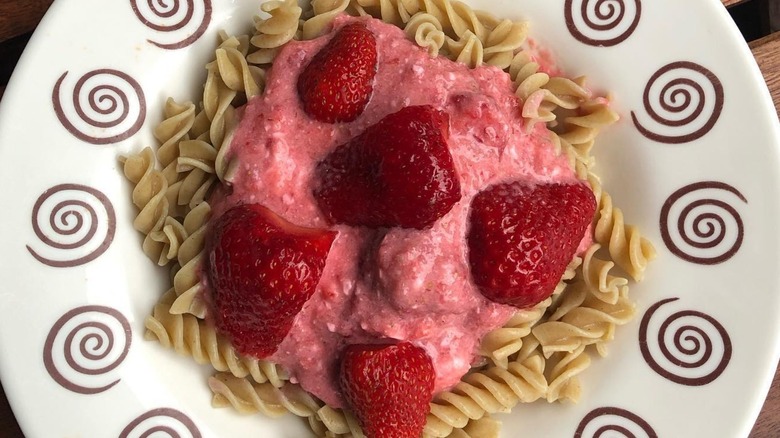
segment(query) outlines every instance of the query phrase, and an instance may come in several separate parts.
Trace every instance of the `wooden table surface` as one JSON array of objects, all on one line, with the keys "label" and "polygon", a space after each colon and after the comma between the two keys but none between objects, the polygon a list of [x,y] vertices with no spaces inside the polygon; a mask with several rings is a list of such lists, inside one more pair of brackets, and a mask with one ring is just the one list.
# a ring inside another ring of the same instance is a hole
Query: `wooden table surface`
[{"label": "wooden table surface", "polygon": [[[33,30],[51,3],[51,0],[0,0],[0,72],[11,67],[15,62],[21,50],[26,42],[26,38],[20,36]],[[777,109],[780,113],[780,31],[760,40],[752,42],[750,46],[767,81]],[[761,438],[780,437],[780,370],[776,375],[767,399],[750,436],[752,438]],[[23,435],[16,421],[0,384],[0,438],[17,438]],[[726,7],[731,7],[749,0],[722,0]],[[5,83],[0,83],[0,99],[5,88]]]}]

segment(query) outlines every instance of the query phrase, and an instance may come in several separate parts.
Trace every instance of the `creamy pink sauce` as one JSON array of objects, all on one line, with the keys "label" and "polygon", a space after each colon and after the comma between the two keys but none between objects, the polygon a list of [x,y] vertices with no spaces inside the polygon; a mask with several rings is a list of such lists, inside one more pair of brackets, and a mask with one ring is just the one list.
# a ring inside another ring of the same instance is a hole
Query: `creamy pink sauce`
[{"label": "creamy pink sauce", "polygon": [[562,76],[562,72],[554,62],[555,57],[552,52],[548,49],[539,45],[537,41],[531,38],[527,39],[527,52],[531,54],[531,60],[539,65],[539,71],[543,72],[552,77]]},{"label": "creamy pink sauce", "polygon": [[[469,206],[474,195],[489,185],[507,180],[568,181],[576,179],[564,158],[556,156],[545,127],[539,123],[528,133],[508,75],[493,66],[471,69],[441,57],[434,59],[406,38],[402,30],[374,19],[339,17],[334,24],[335,29],[355,20],[363,20],[377,38],[379,65],[372,98],[364,113],[354,122],[332,125],[315,121],[302,111],[295,85],[300,72],[329,39],[330,34],[310,42],[290,42],[280,52],[268,74],[266,92],[247,104],[229,152],[241,165],[229,193],[220,189],[210,198],[216,217],[235,204],[261,203],[297,225],[337,229],[338,233],[316,292],[298,316],[291,331],[270,360],[283,365],[302,387],[335,408],[345,406],[336,378],[340,353],[346,344],[381,342],[388,339],[408,341],[421,347],[431,356],[436,370],[435,393],[449,389],[470,369],[482,336],[505,323],[517,309],[487,301],[471,282],[465,241]],[[406,106],[428,104],[448,112],[452,120],[449,145],[461,182],[463,198],[451,211],[427,230],[392,229],[378,230],[329,225],[321,214],[312,195],[314,170],[317,163],[336,147],[346,142],[387,115]],[[587,236],[582,247],[591,242]]]}]

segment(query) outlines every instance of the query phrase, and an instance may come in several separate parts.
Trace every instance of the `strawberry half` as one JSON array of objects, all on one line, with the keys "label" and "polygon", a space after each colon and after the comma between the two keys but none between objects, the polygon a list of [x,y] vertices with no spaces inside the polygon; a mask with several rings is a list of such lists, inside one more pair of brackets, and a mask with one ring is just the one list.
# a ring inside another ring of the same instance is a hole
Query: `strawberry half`
[{"label": "strawberry half", "polygon": [[207,240],[208,262],[208,276],[212,287],[215,322],[220,332],[229,336],[239,353],[264,359],[274,353],[289,331],[296,316],[312,295],[320,279],[331,246],[336,236],[335,232],[301,227],[291,224],[265,207],[257,204],[248,204],[231,208],[216,221]]},{"label": "strawberry half", "polygon": [[340,371],[340,383],[344,396],[358,419],[367,438],[419,438],[422,433],[430,407],[435,377],[435,371],[430,358],[424,350],[409,343],[405,342],[391,345],[354,345],[347,347],[342,360]]},{"label": "strawberry half", "polygon": [[344,26],[312,59],[299,77],[297,87],[305,112],[317,120],[329,123],[353,121],[361,114],[369,101],[373,91],[373,82],[377,69],[377,57],[376,40],[373,34],[361,22]]},{"label": "strawberry half", "polygon": [[470,228],[467,237],[472,278],[484,296],[492,301],[521,308],[534,306],[551,295],[573,257],[595,213],[596,203],[594,194],[585,183],[544,184],[532,185],[521,181],[492,186],[479,193],[472,201],[470,217]]},{"label": "strawberry half", "polygon": [[449,135],[449,115],[430,106],[411,106],[387,116],[348,143],[338,147],[318,164],[316,171],[317,182],[314,195],[322,212],[331,222],[357,226],[380,227],[426,228],[446,214],[461,197],[460,184],[447,143]]}]

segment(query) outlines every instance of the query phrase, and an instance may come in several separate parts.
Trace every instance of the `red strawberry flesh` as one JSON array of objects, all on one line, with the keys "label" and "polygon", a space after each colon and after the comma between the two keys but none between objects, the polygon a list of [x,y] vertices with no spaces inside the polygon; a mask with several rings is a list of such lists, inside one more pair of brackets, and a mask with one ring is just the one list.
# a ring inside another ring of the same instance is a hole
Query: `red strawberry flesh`
[{"label": "red strawberry flesh", "polygon": [[430,106],[411,106],[387,116],[351,141],[337,148],[318,164],[316,171],[317,185],[314,194],[322,212],[331,222],[357,226],[378,227],[427,228],[452,209],[461,197],[460,184],[447,143],[449,135],[449,115]]},{"label": "red strawberry flesh", "polygon": [[372,96],[374,79],[377,69],[377,59],[376,40],[373,34],[362,23],[353,23],[345,26],[315,55],[299,77],[297,87],[305,112],[317,120],[329,123],[354,121],[363,111]]},{"label": "red strawberry flesh", "polygon": [[468,238],[469,260],[473,280],[483,295],[492,301],[521,308],[532,307],[550,296],[559,282],[567,266],[571,262],[586,231],[593,218],[596,206],[595,198],[590,188],[583,183],[532,184],[523,182],[514,182],[491,186],[480,193],[472,200]]},{"label": "red strawberry flesh", "polygon": [[354,345],[347,347],[342,360],[340,371],[340,384],[345,397],[359,421],[367,438],[419,438],[424,428],[434,386],[435,374],[431,359],[424,350],[409,343],[405,342],[391,345]]},{"label": "red strawberry flesh", "polygon": [[290,329],[296,316],[312,295],[320,279],[331,246],[336,236],[336,232],[299,227],[288,222],[265,207],[257,204],[247,204],[231,208],[216,221],[207,240],[208,260],[208,275],[213,291],[214,316],[218,330],[229,337],[239,353],[264,359],[273,354]]}]

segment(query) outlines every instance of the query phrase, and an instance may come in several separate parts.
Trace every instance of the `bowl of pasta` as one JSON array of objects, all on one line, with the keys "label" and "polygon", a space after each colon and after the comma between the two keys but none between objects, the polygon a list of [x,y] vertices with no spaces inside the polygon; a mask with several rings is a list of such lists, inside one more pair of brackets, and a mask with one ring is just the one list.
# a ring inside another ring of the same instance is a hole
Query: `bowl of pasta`
[{"label": "bowl of pasta", "polygon": [[763,402],[780,355],[780,250],[780,236],[774,223],[780,206],[780,128],[768,92],[749,50],[719,1],[596,1],[408,0],[136,1],[106,5],[96,0],[56,1],[30,42],[0,105],[0,202],[6,206],[0,240],[4,292],[0,296],[0,378],[27,436],[402,437],[622,436],[747,436]]}]

